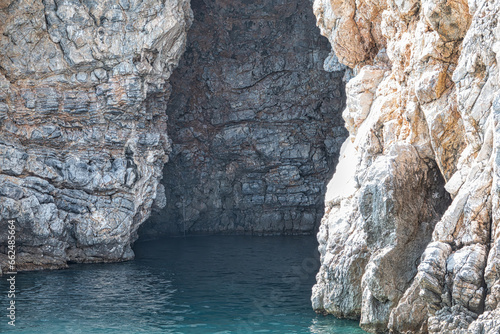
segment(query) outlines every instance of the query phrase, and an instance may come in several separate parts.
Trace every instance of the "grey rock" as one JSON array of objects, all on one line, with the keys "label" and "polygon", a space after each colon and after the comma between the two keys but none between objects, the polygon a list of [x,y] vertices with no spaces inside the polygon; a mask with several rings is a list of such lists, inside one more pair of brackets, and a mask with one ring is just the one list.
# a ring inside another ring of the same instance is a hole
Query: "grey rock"
[{"label": "grey rock", "polygon": [[[170,142],[165,132],[167,118],[164,111],[170,90],[168,80],[185,47],[186,36],[193,17],[188,1],[133,1],[124,6],[118,1],[78,1],[38,0],[17,2],[13,5],[0,6],[0,194],[1,230],[9,217],[17,219],[17,244],[19,255],[17,262],[19,270],[64,267],[68,261],[85,262],[128,260],[134,256],[130,246],[136,238],[139,225],[149,216],[170,147]],[[6,233],[0,236],[0,244],[6,244]],[[0,267],[7,264],[2,256]]]},{"label": "grey rock", "polygon": [[209,233],[298,234],[314,232],[324,211],[325,181],[332,175],[341,144],[347,135],[340,114],[344,104],[343,72],[325,73],[323,63],[330,51],[327,40],[321,37],[315,25],[309,2],[294,1],[285,3],[278,1],[235,1],[228,3],[217,0],[192,2],[195,20],[188,36],[188,44],[179,66],[171,77],[172,93],[167,107],[169,135],[173,143],[173,151],[165,167],[163,181],[166,191],[166,207],[155,215],[140,229],[142,234]]}]

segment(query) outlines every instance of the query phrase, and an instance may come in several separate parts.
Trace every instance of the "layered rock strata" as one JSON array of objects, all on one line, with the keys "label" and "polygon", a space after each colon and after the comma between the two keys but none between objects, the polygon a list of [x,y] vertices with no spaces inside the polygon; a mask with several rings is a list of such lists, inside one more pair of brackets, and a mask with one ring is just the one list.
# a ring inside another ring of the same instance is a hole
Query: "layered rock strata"
[{"label": "layered rock strata", "polygon": [[314,10],[323,34],[328,37],[340,61],[353,68],[356,75],[346,86],[347,106],[343,115],[351,137],[343,144],[340,161],[327,193],[327,209],[318,234],[322,265],[313,291],[312,302],[315,310],[343,317],[360,318],[361,327],[373,333],[497,333],[500,329],[500,278],[499,153],[500,142],[499,121],[500,105],[498,64],[500,53],[499,1],[440,1],[430,0],[357,2],[316,0]]},{"label": "layered rock strata", "polygon": [[2,220],[0,244],[6,245],[7,232],[6,219],[16,218],[17,269],[55,268],[65,266],[68,261],[83,262],[127,260],[134,256],[129,244],[136,238],[137,227],[149,216],[170,148],[164,111],[171,90],[167,80],[185,48],[186,32],[193,18],[188,1],[130,0],[83,1],[71,0],[0,1],[0,216]]},{"label": "layered rock strata", "polygon": [[168,132],[173,142],[171,160],[165,167],[163,182],[166,195],[166,206],[141,228],[141,235],[161,233],[219,233],[287,234],[312,233],[324,212],[325,181],[331,177],[341,144],[347,136],[341,116],[345,98],[341,72],[329,61],[330,74],[323,70],[323,63],[330,51],[328,41],[320,35],[309,2],[272,0],[244,1],[196,0],[191,3],[194,14],[194,23],[189,32],[187,49],[171,79],[173,91],[166,111],[169,117]]}]

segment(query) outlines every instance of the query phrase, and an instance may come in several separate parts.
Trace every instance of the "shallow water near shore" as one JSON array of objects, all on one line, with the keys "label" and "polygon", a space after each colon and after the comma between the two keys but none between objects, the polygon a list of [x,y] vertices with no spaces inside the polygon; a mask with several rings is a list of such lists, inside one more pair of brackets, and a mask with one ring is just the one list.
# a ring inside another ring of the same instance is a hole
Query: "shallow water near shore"
[{"label": "shallow water near shore", "polygon": [[202,236],[198,237],[174,238],[140,242],[135,245],[136,260],[123,263],[74,265],[65,270],[18,273],[16,280],[16,328],[8,326],[7,309],[8,305],[6,276],[2,277],[1,287],[1,307],[4,311],[0,325],[0,332],[33,333],[320,333],[354,334],[364,333],[355,322],[315,314],[310,307],[310,292],[319,263],[316,250],[317,244],[313,236],[288,237]]}]

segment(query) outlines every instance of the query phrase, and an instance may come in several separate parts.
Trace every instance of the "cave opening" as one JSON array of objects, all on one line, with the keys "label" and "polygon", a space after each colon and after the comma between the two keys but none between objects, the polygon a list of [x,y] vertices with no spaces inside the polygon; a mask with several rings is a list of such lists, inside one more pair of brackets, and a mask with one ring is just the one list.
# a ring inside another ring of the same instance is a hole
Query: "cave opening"
[{"label": "cave opening", "polygon": [[140,237],[195,234],[241,234],[266,235],[310,234],[315,231],[324,212],[324,195],[338,159],[340,147],[347,135],[341,115],[345,102],[343,71],[328,72],[323,69],[323,63],[330,51],[328,40],[321,36],[309,2],[295,1],[255,1],[193,0],[191,4],[195,19],[189,31],[186,50],[170,80],[172,91],[166,110],[168,117],[168,135],[173,142],[169,162],[165,165],[162,183],[165,189],[166,207],[155,211],[139,230]]}]

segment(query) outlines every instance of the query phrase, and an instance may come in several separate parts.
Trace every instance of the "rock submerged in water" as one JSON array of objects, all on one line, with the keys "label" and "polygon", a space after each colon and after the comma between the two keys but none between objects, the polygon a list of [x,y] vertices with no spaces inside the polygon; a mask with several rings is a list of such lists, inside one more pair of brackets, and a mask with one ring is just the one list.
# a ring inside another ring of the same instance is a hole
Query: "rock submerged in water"
[{"label": "rock submerged in water", "polygon": [[361,327],[372,333],[499,333],[500,270],[499,168],[498,149],[500,145],[498,126],[500,107],[498,66],[500,37],[497,18],[500,8],[499,1],[460,2],[417,1],[395,2],[342,2],[315,0],[314,9],[319,27],[328,38],[340,62],[353,68],[355,75],[346,88],[347,106],[343,114],[350,136],[344,144],[337,170],[330,183],[326,198],[327,211],[323,219],[318,236],[322,264],[313,291],[312,304],[317,311],[360,320]]},{"label": "rock submerged in water", "polygon": [[[130,245],[135,239],[138,226],[149,216],[170,147],[166,131],[165,103],[170,91],[168,80],[185,47],[186,33],[193,19],[188,0],[163,1],[155,0],[122,2],[114,1],[36,1],[0,2],[0,190],[0,217],[5,225],[7,219],[16,219],[17,270],[64,267],[69,262],[101,262],[126,260],[134,257]],[[0,233],[0,244],[6,245],[7,233]],[[0,258],[2,265],[6,265],[5,258]],[[7,231],[6,226],[1,225],[0,230]]]}]

